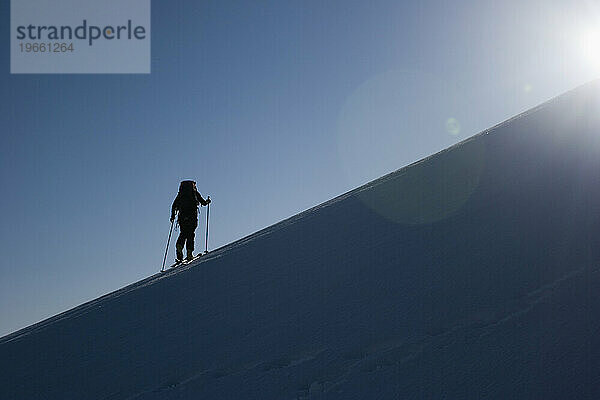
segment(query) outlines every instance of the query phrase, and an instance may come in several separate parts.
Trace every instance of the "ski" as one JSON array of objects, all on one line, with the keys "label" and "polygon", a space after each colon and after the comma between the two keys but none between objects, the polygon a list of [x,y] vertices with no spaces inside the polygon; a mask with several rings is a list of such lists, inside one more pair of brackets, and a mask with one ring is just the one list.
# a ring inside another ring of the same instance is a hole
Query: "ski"
[{"label": "ski", "polygon": [[166,269],[165,270],[176,268],[183,265],[187,265],[197,260],[206,253],[201,253],[191,258],[193,259],[189,260],[184,259],[181,261],[176,262]]},{"label": "ski", "polygon": [[164,270],[165,271],[169,270],[170,269],[174,268],[183,264],[184,261],[183,260],[181,261],[177,261]]},{"label": "ski", "polygon": [[186,265],[191,263],[200,258],[203,254],[204,253],[199,253],[190,260],[183,260],[183,264]]}]

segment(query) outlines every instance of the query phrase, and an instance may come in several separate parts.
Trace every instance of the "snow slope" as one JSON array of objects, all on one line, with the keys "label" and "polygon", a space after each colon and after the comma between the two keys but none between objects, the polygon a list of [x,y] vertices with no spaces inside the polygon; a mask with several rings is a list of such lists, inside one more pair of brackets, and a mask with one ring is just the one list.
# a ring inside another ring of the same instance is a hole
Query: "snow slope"
[{"label": "snow slope", "polygon": [[598,399],[600,394],[600,83],[592,82],[446,150],[218,250],[190,266],[154,276],[0,339],[0,399],[459,399]]}]

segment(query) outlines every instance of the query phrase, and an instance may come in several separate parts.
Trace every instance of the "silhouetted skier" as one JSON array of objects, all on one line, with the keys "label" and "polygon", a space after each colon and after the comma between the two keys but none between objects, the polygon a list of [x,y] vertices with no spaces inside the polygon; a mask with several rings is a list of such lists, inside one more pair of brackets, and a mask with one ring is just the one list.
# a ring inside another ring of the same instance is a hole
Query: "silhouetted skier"
[{"label": "silhouetted skier", "polygon": [[189,180],[180,182],[179,191],[173,203],[171,211],[171,222],[174,221],[176,213],[179,212],[178,221],[180,228],[180,233],[176,245],[176,258],[179,263],[183,258],[183,247],[186,246],[187,252],[187,260],[191,260],[193,257],[195,230],[198,224],[198,204],[205,206],[210,203],[210,199],[205,200],[197,190],[195,182]]}]

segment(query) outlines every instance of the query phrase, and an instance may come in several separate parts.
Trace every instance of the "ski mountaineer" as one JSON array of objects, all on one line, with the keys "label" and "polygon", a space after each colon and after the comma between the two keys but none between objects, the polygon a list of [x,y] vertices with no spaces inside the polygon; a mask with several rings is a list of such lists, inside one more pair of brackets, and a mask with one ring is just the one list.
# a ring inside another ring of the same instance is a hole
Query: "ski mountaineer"
[{"label": "ski mountaineer", "polygon": [[172,205],[170,221],[173,222],[178,211],[178,222],[180,229],[180,233],[176,243],[176,260],[178,263],[183,261],[183,247],[186,246],[187,252],[186,260],[192,260],[193,256],[195,231],[198,224],[198,205],[207,206],[210,202],[210,198],[204,199],[197,190],[195,181],[188,180],[180,182],[178,193]]}]

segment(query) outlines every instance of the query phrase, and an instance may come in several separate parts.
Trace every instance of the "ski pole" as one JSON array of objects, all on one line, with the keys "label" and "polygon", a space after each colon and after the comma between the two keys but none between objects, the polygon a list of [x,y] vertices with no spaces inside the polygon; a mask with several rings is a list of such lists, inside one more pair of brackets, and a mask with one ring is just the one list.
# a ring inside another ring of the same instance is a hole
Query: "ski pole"
[{"label": "ski pole", "polygon": [[[210,203],[208,203],[207,208],[207,217],[206,228],[205,247],[205,253],[208,253],[208,245],[209,227],[209,219]],[[209,197],[208,195],[207,200],[210,200],[210,196]]]},{"label": "ski pole", "polygon": [[172,233],[174,222],[174,218],[171,222],[171,224],[168,239],[166,247],[166,249],[162,265],[161,272],[165,271],[164,270],[166,259],[170,242],[170,240]]}]

